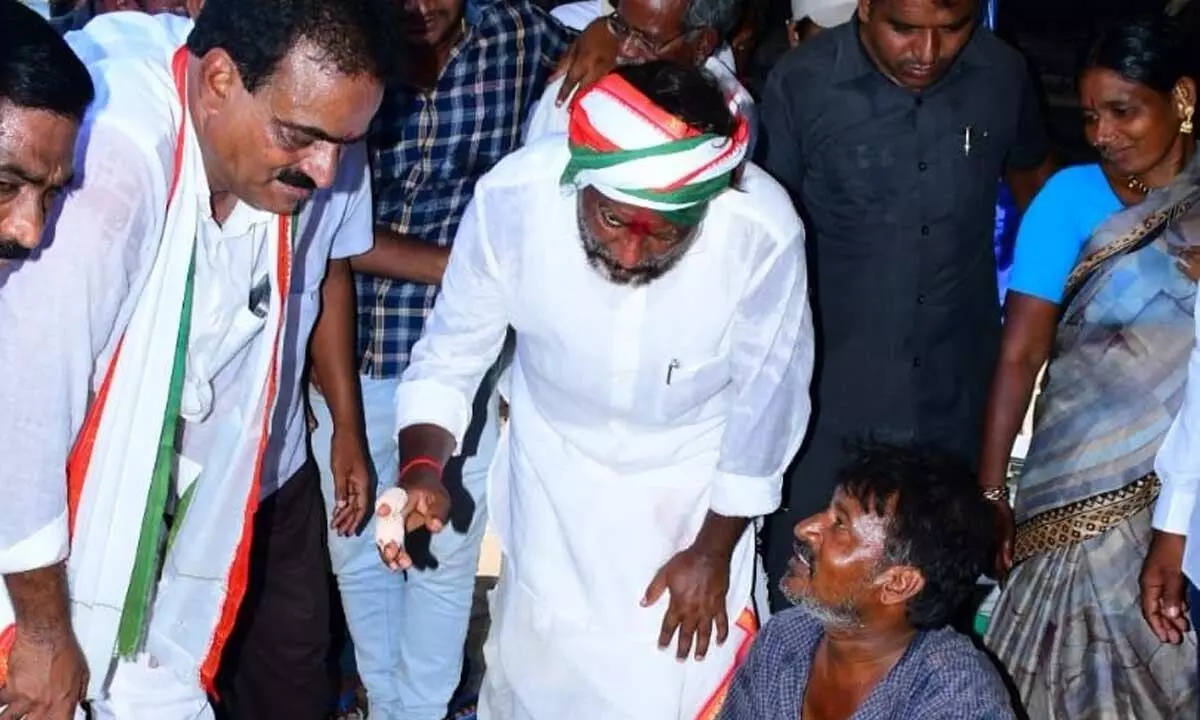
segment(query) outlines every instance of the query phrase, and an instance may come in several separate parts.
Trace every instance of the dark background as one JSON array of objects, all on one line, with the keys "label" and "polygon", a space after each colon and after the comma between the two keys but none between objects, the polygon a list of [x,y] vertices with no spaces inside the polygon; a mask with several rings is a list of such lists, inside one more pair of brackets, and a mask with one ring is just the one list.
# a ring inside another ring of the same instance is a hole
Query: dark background
[{"label": "dark background", "polygon": [[[1094,157],[1084,141],[1075,85],[1075,74],[1092,39],[1102,27],[1120,18],[1138,14],[1162,12],[1167,5],[1166,0],[997,0],[997,34],[1022,51],[1038,81],[1045,106],[1045,115],[1051,136],[1064,161],[1070,163],[1085,162]],[[785,23],[791,15],[789,0],[750,0],[754,9],[761,14],[759,50],[755,57],[749,84],[752,92],[760,89],[771,66],[786,49]],[[1200,0],[1191,0],[1181,16],[1193,33],[1200,49]]]}]

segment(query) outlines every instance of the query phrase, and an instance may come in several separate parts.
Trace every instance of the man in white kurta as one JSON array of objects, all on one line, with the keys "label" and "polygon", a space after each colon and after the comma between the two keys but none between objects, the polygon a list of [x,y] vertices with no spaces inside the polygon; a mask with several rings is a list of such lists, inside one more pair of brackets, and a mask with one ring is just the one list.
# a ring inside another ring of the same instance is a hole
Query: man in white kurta
[{"label": "man in white kurta", "polygon": [[[661,80],[680,89],[667,104],[703,104],[729,115],[716,83],[699,71],[657,62],[620,70],[585,92],[573,107],[571,136],[550,136],[511,155],[481,180],[456,238],[443,290],[397,393],[402,461],[399,486],[407,491],[409,523],[441,528],[436,467],[467,429],[474,390],[500,350],[510,323],[517,337],[511,380],[510,417],[489,478],[490,511],[505,554],[503,574],[493,602],[481,718],[587,719],[709,717],[720,704],[723,683],[755,630],[751,593],[756,571],[753,519],[772,512],[780,502],[781,473],[802,440],[810,410],[808,390],[813,352],[801,224],[783,189],[752,164],[735,190],[729,180],[744,156],[747,129],[741,117],[731,135],[694,132],[687,111],[676,117],[661,109]],[[672,577],[675,570],[693,563],[706,533],[715,526],[736,527],[704,590]],[[665,217],[692,213],[691,244],[672,260],[675,242],[631,265],[618,259],[640,247],[661,247]],[[680,628],[678,646],[666,616],[688,616],[681,603],[714,596],[713,611]],[[631,164],[580,169],[573,163],[587,154],[603,165],[625,149],[646,157]],[[404,568],[404,553],[384,547],[385,562]],[[725,619],[729,629],[723,645],[709,633]],[[611,239],[611,245],[584,247],[598,232]],[[647,115],[666,119],[647,127]]]},{"label": "man in white kurta", "polygon": [[[269,0],[210,0],[194,27],[189,19],[129,13],[103,15],[67,38],[96,80],[98,98],[86,119],[76,168],[79,182],[65,202],[47,248],[9,277],[0,298],[0,451],[8,500],[0,509],[6,539],[15,524],[31,537],[50,532],[72,551],[68,566],[73,626],[92,674],[87,695],[99,717],[178,719],[212,717],[206,696],[247,583],[250,531],[260,499],[275,492],[307,459],[299,381],[328,266],[370,248],[372,223],[365,147],[349,139],[363,136],[381,96],[384,72],[366,48],[350,60],[333,49],[353,23],[340,0],[322,17],[316,0],[282,20]],[[337,30],[302,50],[300,44],[320,21]],[[248,90],[255,61],[237,66],[230,58],[258,52],[258,86]],[[358,29],[370,35],[386,7],[380,0],[376,17],[361,16]],[[297,72],[319,98],[297,91]],[[230,26],[246,29],[240,40],[220,33]],[[277,45],[263,51],[262,36],[274,32]],[[198,50],[183,46],[186,39],[219,48]],[[245,28],[254,23],[274,25],[258,35]],[[352,294],[348,267],[338,283]],[[302,134],[325,133],[319,141],[305,142]],[[174,517],[168,534],[163,515]]]},{"label": "man in white kurta", "polygon": [[[70,183],[74,170],[74,150],[81,121],[95,91],[85,67],[38,13],[15,0],[0,0],[0,296],[4,296],[6,281],[42,244],[47,216],[61,191]],[[0,708],[13,717],[29,716],[56,720],[71,716],[86,684],[86,665],[71,632],[64,560],[67,554],[64,514],[45,507],[50,496],[62,494],[66,487],[24,487],[8,474],[8,459],[0,455]],[[6,399],[0,394],[0,416],[10,412]]]}]

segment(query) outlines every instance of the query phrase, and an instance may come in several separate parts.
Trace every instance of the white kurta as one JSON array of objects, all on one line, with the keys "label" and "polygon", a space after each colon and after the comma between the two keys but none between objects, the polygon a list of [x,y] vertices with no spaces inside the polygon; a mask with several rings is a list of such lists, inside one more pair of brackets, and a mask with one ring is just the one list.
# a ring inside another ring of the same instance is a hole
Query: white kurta
[{"label": "white kurta", "polygon": [[[80,181],[65,198],[46,246],[32,260],[7,267],[0,279],[0,477],[6,501],[0,505],[0,573],[43,567],[62,558],[67,545],[65,468],[70,451],[120,339],[132,321],[156,260],[168,243],[168,192],[174,172],[174,151],[183,111],[170,67],[171,58],[191,28],[189,19],[117,12],[98,17],[67,40],[90,68],[98,94],[84,124],[75,165]],[[185,173],[178,186],[177,208],[189,205],[193,226],[181,235],[196,237],[196,287],[188,354],[181,463],[175,476],[180,488],[200,477],[192,508],[160,578],[146,643],[160,665],[202,699],[198,669],[215,631],[195,608],[221,609],[227,589],[196,570],[230,554],[241,535],[242,512],[215,499],[231,447],[261,427],[256,413],[246,411],[266,374],[255,369],[270,362],[270,344],[258,342],[279,315],[257,318],[248,306],[248,290],[275,264],[264,251],[276,221],[269,215],[240,204],[221,227],[213,222],[194,131],[185,140]],[[263,490],[268,492],[297,470],[306,455],[300,381],[309,336],[319,310],[319,293],[328,260],[358,254],[370,248],[372,223],[365,146],[347,149],[333,190],[318,193],[299,215],[286,307],[272,301],[272,312],[283,313],[277,393],[264,463]],[[132,554],[122,569],[82,561],[88,540],[107,533],[136,544],[145,502],[144,491],[136,501],[108,495],[121,506],[113,516],[98,512],[79,520],[69,569],[75,629],[91,662],[91,697],[101,696],[110,672],[111,640],[125,595],[113,578],[128,572]],[[13,620],[7,597],[0,591],[0,631]],[[153,464],[153,451],[138,458]]]},{"label": "white kurta", "polygon": [[[439,299],[397,394],[399,426],[434,423],[462,438],[477,385],[500,351],[509,323],[517,330],[508,426],[492,468],[488,493],[492,518],[505,555],[505,574],[494,602],[482,718],[692,718],[724,678],[743,634],[737,630],[703,662],[679,662],[655,645],[668,600],[643,609],[638,603],[659,567],[693,541],[708,510],[727,516],[757,517],[772,512],[780,503],[782,471],[801,443],[807,425],[813,348],[801,225],[785,192],[754,165],[747,167],[741,191],[728,191],[713,202],[695,245],[674,270],[644,288],[629,288],[608,282],[587,265],[577,230],[575,195],[558,183],[568,155],[564,136],[553,136],[510,155],[480,181],[457,236]],[[754,570],[754,537],[750,528],[735,550],[727,603],[731,626],[750,602]]]}]

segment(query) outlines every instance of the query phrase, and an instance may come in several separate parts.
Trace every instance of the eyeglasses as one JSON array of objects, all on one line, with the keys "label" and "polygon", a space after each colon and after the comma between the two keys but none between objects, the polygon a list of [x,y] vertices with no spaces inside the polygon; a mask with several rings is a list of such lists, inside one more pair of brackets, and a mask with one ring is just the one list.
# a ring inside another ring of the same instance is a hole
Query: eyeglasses
[{"label": "eyeglasses", "polygon": [[698,28],[692,28],[686,29],[673,37],[665,40],[654,40],[641,31],[628,25],[624,20],[620,18],[616,11],[605,17],[610,32],[620,43],[628,40],[640,49],[656,56],[660,55],[672,45]]}]

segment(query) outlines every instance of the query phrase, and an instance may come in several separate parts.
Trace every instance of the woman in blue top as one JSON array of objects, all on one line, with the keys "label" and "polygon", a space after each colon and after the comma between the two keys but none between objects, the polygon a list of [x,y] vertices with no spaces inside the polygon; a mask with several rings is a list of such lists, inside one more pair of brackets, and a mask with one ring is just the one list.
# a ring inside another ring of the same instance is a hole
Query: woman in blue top
[{"label": "woman in blue top", "polygon": [[[997,575],[1010,571],[985,640],[1008,669],[1032,718],[1197,718],[1196,639],[1190,635],[1183,646],[1161,644],[1140,615],[1138,576],[1151,536],[1151,510],[1159,488],[1153,469],[1154,456],[1181,402],[1194,329],[1193,312],[1196,285],[1187,262],[1200,243],[1200,160],[1196,159],[1192,119],[1197,95],[1194,45],[1165,15],[1123,22],[1106,33],[1092,50],[1079,82],[1087,139],[1101,153],[1101,164],[1065,169],[1050,181],[1030,207],[1018,237],[1001,353],[991,391],[980,473],[984,493],[997,509],[999,544]],[[1004,489],[1009,452],[1024,417],[1039,369],[1050,360],[1036,413],[1033,437],[1012,509]]]}]

